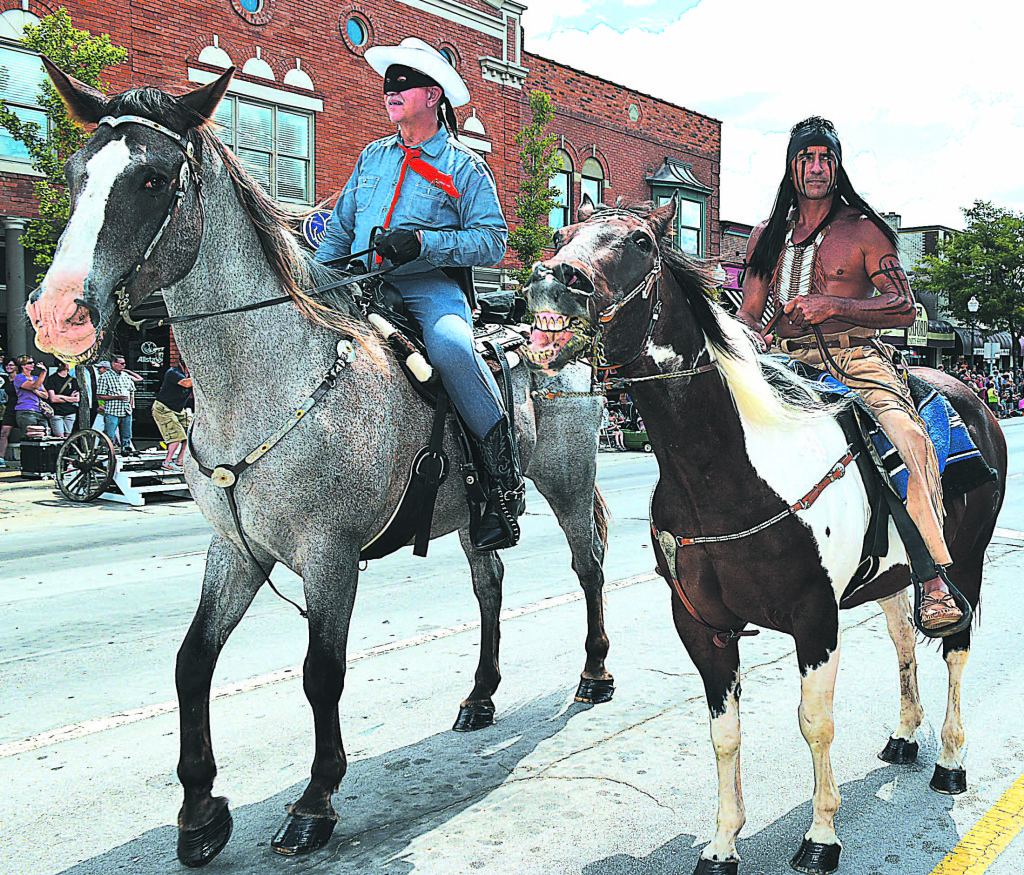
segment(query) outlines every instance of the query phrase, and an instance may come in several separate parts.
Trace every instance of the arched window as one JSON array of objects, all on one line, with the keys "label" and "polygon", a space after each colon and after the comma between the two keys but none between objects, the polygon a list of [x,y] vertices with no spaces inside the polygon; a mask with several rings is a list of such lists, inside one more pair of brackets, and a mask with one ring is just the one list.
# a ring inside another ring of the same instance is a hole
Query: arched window
[{"label": "arched window", "polygon": [[549,228],[557,230],[570,224],[570,215],[572,207],[572,180],[573,164],[571,156],[564,150],[559,149],[554,153],[561,161],[561,168],[554,173],[551,180],[551,184],[557,191],[557,205],[550,211],[548,220]]},{"label": "arched window", "polygon": [[596,158],[590,157],[583,162],[581,173],[582,178],[581,183],[582,191],[580,196],[588,195],[595,206],[603,202],[605,182],[603,166]]}]

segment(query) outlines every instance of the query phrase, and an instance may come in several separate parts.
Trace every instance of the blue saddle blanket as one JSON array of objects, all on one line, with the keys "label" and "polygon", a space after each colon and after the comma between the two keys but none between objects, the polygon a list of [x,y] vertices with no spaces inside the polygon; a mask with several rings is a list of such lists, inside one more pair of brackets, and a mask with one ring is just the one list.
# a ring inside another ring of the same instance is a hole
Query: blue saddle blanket
[{"label": "blue saddle blanket", "polygon": [[[925,425],[935,448],[939,463],[944,492],[947,496],[965,493],[995,478],[995,474],[974,444],[960,415],[940,392],[924,380],[911,374],[909,384],[912,399]],[[875,421],[870,437],[898,494],[906,501],[909,475],[903,460],[883,430]],[[851,393],[851,389],[828,373],[823,373],[814,381],[826,394],[843,395]]]}]

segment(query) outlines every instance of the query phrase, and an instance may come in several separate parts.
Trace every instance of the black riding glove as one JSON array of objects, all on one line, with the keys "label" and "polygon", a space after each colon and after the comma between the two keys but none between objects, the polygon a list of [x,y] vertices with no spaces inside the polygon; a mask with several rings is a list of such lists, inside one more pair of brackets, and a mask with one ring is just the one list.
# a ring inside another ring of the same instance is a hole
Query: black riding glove
[{"label": "black riding glove", "polygon": [[419,257],[421,250],[421,244],[415,231],[401,228],[384,230],[375,237],[374,247],[379,254],[396,265],[400,265],[413,261]]}]

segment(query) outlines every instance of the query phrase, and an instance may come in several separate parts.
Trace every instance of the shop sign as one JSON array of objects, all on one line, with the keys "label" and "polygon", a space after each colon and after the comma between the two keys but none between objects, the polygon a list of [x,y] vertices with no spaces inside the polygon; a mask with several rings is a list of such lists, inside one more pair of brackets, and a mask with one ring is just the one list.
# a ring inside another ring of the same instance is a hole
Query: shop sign
[{"label": "shop sign", "polygon": [[160,345],[148,340],[142,343],[140,349],[141,354],[136,361],[144,362],[159,366],[163,364],[164,358],[164,351]]},{"label": "shop sign", "polygon": [[927,347],[928,317],[925,308],[920,302],[915,305],[916,315],[914,322],[907,328],[907,345],[917,347]]}]

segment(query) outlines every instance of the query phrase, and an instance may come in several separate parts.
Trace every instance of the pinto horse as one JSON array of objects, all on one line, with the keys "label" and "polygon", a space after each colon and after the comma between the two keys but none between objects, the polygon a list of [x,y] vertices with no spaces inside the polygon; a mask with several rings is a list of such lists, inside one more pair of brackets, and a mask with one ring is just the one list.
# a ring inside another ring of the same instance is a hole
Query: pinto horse
[{"label": "pinto horse", "polygon": [[[913,628],[909,620],[907,554],[893,528],[875,579],[844,601],[843,596],[859,565],[870,509],[863,480],[847,456],[848,442],[828,405],[822,405],[784,365],[766,381],[749,332],[711,300],[706,275],[664,241],[677,207],[673,201],[659,208],[581,210],[580,222],[557,232],[555,257],[536,265],[526,292],[535,321],[527,360],[549,375],[587,354],[597,368],[615,368],[616,383],[627,389],[642,416],[661,472],[650,506],[659,571],[673,587],[673,622],[704,683],[719,777],[718,827],[694,871],[702,875],[738,872],[736,838],[745,821],[740,779],[740,638],[749,623],[793,636],[801,679],[800,728],[810,748],[814,769],[813,821],[791,865],[801,872],[835,872],[841,847],[833,825],[840,800],[828,753],[834,735],[833,695],[840,650],[839,610],[874,598],[882,604],[898,654],[901,678],[900,726],[880,756],[890,762],[911,762],[916,756],[915,732],[924,717],[917,691]],[[1005,491],[1006,447],[1000,428],[986,407],[960,383],[934,370],[914,369],[952,402],[997,478],[969,494],[945,498],[945,532],[954,560],[950,579],[974,607],[979,601],[983,562]],[[949,698],[932,788],[951,794],[966,789],[959,688],[970,645],[970,628],[942,640],[949,676]]]},{"label": "pinto horse", "polygon": [[[202,866],[224,849],[233,825],[226,799],[212,796],[216,769],[210,731],[210,682],[220,651],[277,562],[301,575],[310,635],[302,682],[314,716],[315,750],[310,781],[271,846],[281,854],[305,854],[326,844],[338,818],[331,801],[347,769],[338,711],[346,670],[346,643],[355,599],[361,548],[383,529],[399,502],[412,460],[428,442],[433,414],[410,385],[381,335],[354,308],[344,276],[315,263],[297,245],[289,216],[268,199],[207,125],[234,71],[178,99],[148,88],[108,98],[47,64],[48,72],[74,116],[99,126],[85,147],[69,159],[67,172],[73,212],[45,279],[26,307],[40,347],[66,361],[88,361],[105,349],[114,323],[150,293],[162,288],[169,313],[179,319],[174,337],[192,372],[198,405],[184,474],[198,506],[213,529],[199,607],[178,654],[176,677],[181,723],[179,774],[185,797],[179,816],[178,856],[187,866]],[[577,694],[578,701],[605,702],[612,696],[602,599],[607,512],[595,485],[599,399],[582,397],[572,407],[531,397],[532,391],[586,390],[590,375],[584,367],[547,386],[520,366],[513,370],[514,415],[524,469],[550,504],[567,538],[587,605],[586,660]],[[497,553],[475,551],[468,537],[469,510],[461,477],[449,477],[439,489],[431,536],[458,531],[469,562],[481,617],[481,648],[474,686],[460,708],[458,729],[477,729],[493,723],[503,566]],[[332,308],[302,291],[304,285],[339,284]],[[454,471],[462,465],[462,452],[449,432],[444,448]],[[281,296],[288,303],[253,310]]]}]

